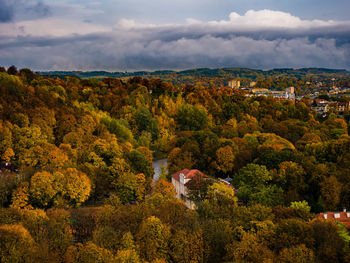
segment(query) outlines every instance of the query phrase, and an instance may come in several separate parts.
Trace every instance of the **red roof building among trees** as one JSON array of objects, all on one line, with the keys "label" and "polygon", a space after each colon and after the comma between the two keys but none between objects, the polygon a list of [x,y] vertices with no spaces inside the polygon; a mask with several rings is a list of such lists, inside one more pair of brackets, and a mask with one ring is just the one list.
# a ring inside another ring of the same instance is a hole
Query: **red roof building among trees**
[{"label": "red roof building among trees", "polygon": [[185,186],[187,182],[197,177],[205,178],[208,176],[206,175],[200,171],[195,169],[190,170],[186,169],[177,172],[172,175],[171,174],[172,180],[172,182],[175,188],[177,194],[177,198],[183,199],[187,207],[191,209],[195,209],[195,203],[188,199],[188,190],[186,186]]},{"label": "red roof building among trees", "polygon": [[328,212],[317,214],[316,217],[332,221],[336,221],[340,222],[344,224],[349,231],[350,227],[350,211],[346,211],[346,210],[342,212]]}]

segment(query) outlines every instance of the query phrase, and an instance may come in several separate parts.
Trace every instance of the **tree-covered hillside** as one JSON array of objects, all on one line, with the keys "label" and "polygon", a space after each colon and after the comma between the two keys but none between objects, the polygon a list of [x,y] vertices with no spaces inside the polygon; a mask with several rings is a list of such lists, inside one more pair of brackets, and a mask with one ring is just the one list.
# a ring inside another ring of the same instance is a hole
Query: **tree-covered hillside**
[{"label": "tree-covered hillside", "polygon": [[[18,70],[12,67],[7,70],[0,68],[0,163],[0,262],[276,262],[350,262],[349,234],[344,227],[333,222],[315,218],[315,213],[350,208],[350,144],[348,111],[342,118],[331,112],[325,119],[311,111],[307,100],[296,101],[275,99],[271,97],[247,97],[240,91],[218,86],[175,85],[156,78],[131,77],[123,80],[109,77],[99,80],[67,76],[63,79],[35,74],[29,69]],[[168,180],[170,175],[185,168],[201,170],[210,180],[189,186],[198,209],[190,211],[181,200],[175,198],[175,189]],[[152,160],[167,157],[169,174],[163,173],[161,179],[153,182]],[[219,183],[214,179],[229,177],[233,179],[232,184],[236,191]]]},{"label": "tree-covered hillside", "polygon": [[239,80],[242,88],[247,88],[251,87],[260,88],[265,88],[273,90],[283,90],[288,87],[293,86],[298,95],[309,95],[316,91],[320,94],[326,94],[333,87],[337,87],[341,89],[350,89],[350,71],[339,69],[310,68],[294,69],[288,68],[265,70],[260,70],[244,68],[221,68],[217,69],[201,68],[180,71],[174,71],[166,70],[150,72],[146,71],[132,72],[116,72],[94,71],[87,72],[79,71],[64,71],[40,72],[41,75],[56,78],[61,78],[66,80],[66,77],[77,77],[81,79],[95,79],[102,80],[105,78],[120,78],[127,82],[131,77],[140,77],[150,79],[158,78],[165,82],[169,82],[176,86],[181,87],[188,85],[200,86],[213,88],[227,86],[229,81],[233,79]]}]

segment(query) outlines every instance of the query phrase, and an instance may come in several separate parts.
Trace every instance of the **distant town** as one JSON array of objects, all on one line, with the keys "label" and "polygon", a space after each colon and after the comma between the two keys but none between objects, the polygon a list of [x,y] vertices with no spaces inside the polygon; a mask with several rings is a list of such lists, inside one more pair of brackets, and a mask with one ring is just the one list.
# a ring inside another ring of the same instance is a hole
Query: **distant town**
[{"label": "distant town", "polygon": [[[307,104],[321,116],[326,117],[326,113],[334,113],[338,115],[344,115],[344,113],[350,111],[350,101],[344,101],[350,93],[350,88],[338,87],[334,86],[326,88],[328,90],[327,93],[323,92],[320,95],[320,89],[324,90],[322,82],[313,83],[315,88],[309,95],[305,96],[296,96],[295,92],[295,88],[293,86],[286,88],[282,91],[276,90],[272,86],[271,89],[265,88],[256,88],[257,82],[253,81],[249,83],[249,87],[240,87],[240,80],[231,80],[227,82],[227,87],[234,89],[240,90],[246,92],[245,97],[264,96],[271,96],[277,99],[298,100],[306,99]],[[306,85],[311,85],[311,82],[306,82]],[[334,77],[331,81],[335,81]],[[331,97],[332,101],[328,101]]]}]

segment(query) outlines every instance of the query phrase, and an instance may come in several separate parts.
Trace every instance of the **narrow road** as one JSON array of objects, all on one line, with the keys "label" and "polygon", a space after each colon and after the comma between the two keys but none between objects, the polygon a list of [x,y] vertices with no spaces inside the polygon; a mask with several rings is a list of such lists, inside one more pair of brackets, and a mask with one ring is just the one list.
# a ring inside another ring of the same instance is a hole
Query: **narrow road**
[{"label": "narrow road", "polygon": [[162,159],[154,161],[152,165],[154,170],[154,174],[153,179],[154,180],[158,179],[161,172],[161,168],[163,165],[166,169],[167,167],[167,159]]}]

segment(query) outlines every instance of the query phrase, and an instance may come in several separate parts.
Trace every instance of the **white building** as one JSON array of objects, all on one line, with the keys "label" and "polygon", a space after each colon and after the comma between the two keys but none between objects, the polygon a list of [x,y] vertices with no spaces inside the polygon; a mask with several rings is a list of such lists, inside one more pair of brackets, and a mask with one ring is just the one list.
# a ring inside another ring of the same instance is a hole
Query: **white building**
[{"label": "white building", "polygon": [[289,87],[285,89],[285,93],[284,95],[285,99],[295,99],[295,91],[294,87]]},{"label": "white building", "polygon": [[316,111],[318,115],[319,114],[323,115],[325,114],[329,111],[329,107],[330,103],[326,101],[322,101],[318,103],[316,104],[318,105],[311,107],[311,109]]},{"label": "white building", "polygon": [[192,170],[184,169],[172,175],[172,183],[174,186],[177,194],[177,198],[184,200],[185,203],[187,207],[191,209],[195,209],[196,208],[195,203],[188,199],[188,190],[186,186],[186,183],[190,181],[192,179],[196,177],[200,177],[202,178],[207,177],[207,176],[198,170],[194,169]]},{"label": "white building", "polygon": [[228,87],[232,88],[233,89],[239,89],[240,87],[240,81],[238,80],[232,80],[228,82]]}]

